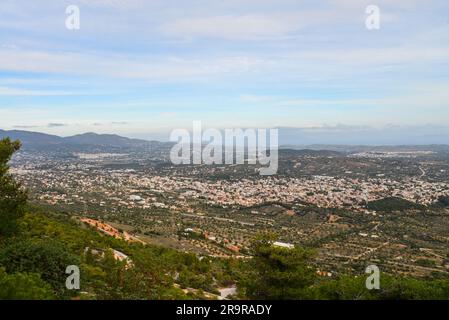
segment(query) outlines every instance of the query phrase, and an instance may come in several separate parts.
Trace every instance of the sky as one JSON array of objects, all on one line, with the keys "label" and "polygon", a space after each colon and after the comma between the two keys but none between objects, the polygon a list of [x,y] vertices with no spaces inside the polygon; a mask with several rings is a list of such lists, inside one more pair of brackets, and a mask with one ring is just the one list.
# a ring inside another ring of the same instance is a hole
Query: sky
[{"label": "sky", "polygon": [[[340,142],[350,141],[346,138],[364,134],[353,141],[375,143],[379,133],[395,132],[397,142],[444,143],[449,136],[449,2],[444,0],[183,0],[1,0],[0,5],[0,129],[44,132],[64,136],[86,132],[115,133],[131,137],[167,140],[173,128],[192,128],[192,121],[201,121],[206,128],[295,128],[310,135],[319,132],[317,142]],[[367,5],[376,5],[380,10],[380,28],[371,30],[366,27]],[[80,11],[80,30],[71,30],[66,27],[68,5],[77,5]]]}]

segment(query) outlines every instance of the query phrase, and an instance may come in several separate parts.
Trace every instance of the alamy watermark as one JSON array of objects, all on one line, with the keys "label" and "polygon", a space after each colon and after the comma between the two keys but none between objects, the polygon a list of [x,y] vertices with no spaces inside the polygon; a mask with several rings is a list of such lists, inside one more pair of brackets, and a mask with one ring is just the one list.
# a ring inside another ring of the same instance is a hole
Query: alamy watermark
[{"label": "alamy watermark", "polygon": [[228,164],[226,165],[239,164],[260,165],[259,171],[260,175],[273,175],[277,173],[278,167],[278,129],[226,129],[222,130],[214,129],[208,129],[203,132],[201,122],[194,120],[192,134],[187,129],[179,129],[173,130],[170,136],[170,141],[177,143],[171,148],[170,157],[172,163],[177,165],[184,164],[208,165],[217,164]]},{"label": "alamy watermark", "polygon": [[65,285],[68,290],[79,290],[80,288],[80,270],[78,266],[74,265],[68,265],[66,269],[66,274],[70,274],[69,275],[66,279]]},{"label": "alamy watermark", "polygon": [[365,21],[365,25],[368,30],[379,30],[380,28],[380,15],[381,15],[379,6],[374,5],[371,5],[367,6],[365,11],[368,16],[367,16]]},{"label": "alamy watermark", "polygon": [[[381,12],[379,6],[375,5],[370,5],[366,7],[365,12],[368,15],[365,20],[365,27],[369,30],[380,30],[380,20]],[[68,30],[80,30],[80,10],[79,6],[75,5],[68,5],[65,10],[66,16],[65,25]]]},{"label": "alamy watermark", "polygon": [[65,25],[68,30],[80,30],[80,10],[78,6],[74,5],[71,5],[66,8],[66,14],[67,16],[65,21]]},{"label": "alamy watermark", "polygon": [[370,274],[367,278],[365,282],[366,287],[369,291],[374,289],[379,290],[380,288],[380,269],[375,265],[370,265],[365,269],[365,273]]}]

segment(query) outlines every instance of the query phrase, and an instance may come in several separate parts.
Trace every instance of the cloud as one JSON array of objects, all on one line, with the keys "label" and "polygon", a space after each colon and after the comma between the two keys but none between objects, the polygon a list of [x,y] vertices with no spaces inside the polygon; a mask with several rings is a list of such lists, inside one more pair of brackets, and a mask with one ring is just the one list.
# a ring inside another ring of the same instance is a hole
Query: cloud
[{"label": "cloud", "polygon": [[111,122],[111,124],[116,125],[127,125],[128,123],[129,122],[123,121],[118,121],[120,122],[115,121],[113,122]]},{"label": "cloud", "polygon": [[244,102],[253,102],[257,103],[262,102],[270,102],[275,101],[280,98],[274,96],[260,95],[246,94],[240,96],[240,100]]},{"label": "cloud", "polygon": [[7,87],[0,87],[0,96],[67,96],[84,95],[88,95],[92,93],[82,92],[59,91],[41,90],[31,90],[19,88]]},{"label": "cloud", "polygon": [[68,125],[64,123],[49,123],[48,122],[47,127],[51,128],[60,127],[64,127]]},{"label": "cloud", "polygon": [[344,14],[328,10],[303,10],[301,11],[283,11],[264,13],[257,13],[235,14],[207,16],[202,16],[183,18],[167,22],[160,27],[160,31],[165,35],[190,39],[199,38],[216,38],[230,40],[284,40],[292,34],[307,27],[331,25],[349,18]]},{"label": "cloud", "polygon": [[161,118],[162,117],[169,118],[178,116],[179,115],[175,112],[164,112],[160,113]]},{"label": "cloud", "polygon": [[32,125],[17,125],[13,126],[14,128],[21,129],[28,129],[37,128],[40,126]]},{"label": "cloud", "polygon": [[122,121],[113,121],[111,122],[106,123],[104,122],[96,122],[91,125],[96,126],[108,126],[106,125],[121,126],[128,125],[129,123],[130,122]]},{"label": "cloud", "polygon": [[449,126],[422,125],[408,126],[394,126],[388,125],[376,127],[364,126],[356,126],[340,124],[341,125],[319,125],[311,127],[301,127],[279,128],[279,140],[281,145],[309,145],[314,144],[377,145],[403,145],[436,144],[447,144],[449,136]]},{"label": "cloud", "polygon": [[[279,55],[271,56],[260,54],[196,57],[156,56],[76,53],[72,52],[51,52],[16,50],[0,50],[0,70],[19,72],[44,73],[78,76],[92,76],[102,78],[131,79],[155,82],[207,81],[211,78],[218,79],[242,74],[249,75],[255,72],[264,72],[268,78],[274,72],[278,73],[285,77],[301,77],[308,80],[340,77],[352,77],[356,74],[383,73],[392,71],[402,67],[408,67],[410,72],[422,66],[427,66],[437,63],[446,63],[449,59],[449,47],[419,47],[405,46],[401,47],[363,49],[346,48],[342,49],[290,51]],[[0,95],[81,95],[84,93],[61,91],[36,91],[4,87],[0,87]]]},{"label": "cloud", "polygon": [[239,98],[244,102],[257,103],[279,107],[288,108],[304,108],[327,107],[351,108],[356,107],[364,108],[364,107],[389,108],[389,109],[412,110],[447,106],[449,102],[449,82],[428,84],[426,83],[417,83],[413,85],[404,85],[396,90],[394,95],[386,95],[361,99],[356,98],[336,99],[296,98],[284,96],[248,95],[244,95]]},{"label": "cloud", "polygon": [[135,9],[144,6],[145,2],[144,0],[74,0],[63,0],[67,5],[76,3],[82,6],[106,8],[123,9]]},{"label": "cloud", "polygon": [[[82,54],[69,52],[61,53],[55,53],[36,51],[10,50],[0,50],[0,70],[5,70],[21,72],[65,74],[115,78],[134,79],[153,81],[178,81],[194,79],[203,80],[209,76],[216,76],[246,72],[256,67],[263,62],[259,59],[243,56],[214,57],[204,58],[181,58],[171,57],[114,55]],[[3,94],[28,93],[25,91],[17,91],[4,89]]]},{"label": "cloud", "polygon": [[[350,9],[351,8],[355,8],[357,9],[361,7],[365,7],[371,4],[375,4],[381,8],[388,9],[414,9],[420,5],[422,5],[422,0],[378,0],[374,1],[368,0],[329,0],[328,2],[334,6],[334,7]],[[446,0],[428,0],[428,5],[434,5],[440,3],[444,3],[442,2]]]},{"label": "cloud", "polygon": [[281,36],[297,29],[298,25],[288,21],[266,15],[256,15],[230,16],[221,16],[193,18],[182,19],[170,22],[161,27],[162,32],[170,36],[175,36],[187,38],[208,37],[230,39],[242,39],[242,40]]}]

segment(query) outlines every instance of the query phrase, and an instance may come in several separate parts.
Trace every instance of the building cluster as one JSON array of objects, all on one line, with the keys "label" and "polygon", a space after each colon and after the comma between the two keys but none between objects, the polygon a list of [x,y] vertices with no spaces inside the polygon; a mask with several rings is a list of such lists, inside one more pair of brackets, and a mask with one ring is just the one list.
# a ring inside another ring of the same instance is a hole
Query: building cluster
[{"label": "building cluster", "polygon": [[370,178],[358,178],[323,176],[315,176],[299,178],[281,177],[273,176],[259,179],[221,180],[215,181],[167,175],[156,175],[128,169],[124,170],[108,170],[78,167],[70,170],[58,170],[54,168],[47,170],[37,170],[20,168],[15,171],[28,187],[38,191],[38,198],[52,204],[63,203],[68,205],[78,203],[95,204],[101,207],[148,208],[162,208],[172,210],[189,212],[188,200],[200,200],[209,205],[218,205],[223,207],[236,206],[250,207],[269,202],[276,202],[288,204],[307,203],[326,208],[346,208],[358,211],[366,211],[365,207],[367,202],[388,197],[399,197],[417,203],[427,205],[437,201],[440,196],[447,196],[449,192],[449,183],[439,182],[429,182],[418,177],[394,180],[382,177]]}]

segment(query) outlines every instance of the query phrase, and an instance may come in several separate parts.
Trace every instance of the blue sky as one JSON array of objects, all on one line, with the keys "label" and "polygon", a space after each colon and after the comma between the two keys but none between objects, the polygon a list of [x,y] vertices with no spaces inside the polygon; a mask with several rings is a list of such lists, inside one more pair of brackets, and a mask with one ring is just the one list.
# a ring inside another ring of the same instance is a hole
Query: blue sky
[{"label": "blue sky", "polygon": [[[65,135],[90,131],[138,137],[167,139],[172,128],[190,128],[193,121],[202,121],[205,127],[223,128],[234,127],[293,127],[305,130],[328,130],[334,134],[343,131],[347,134],[365,127],[374,130],[402,127],[404,134],[424,127],[427,135],[449,134],[449,3],[445,0],[359,0],[302,1],[298,0],[176,0],[38,0],[2,0],[0,4],[0,128],[30,130]],[[65,26],[66,6],[79,5],[81,16],[81,30],[68,30]],[[381,9],[380,30],[369,30],[365,27],[366,7],[372,3]]]}]

